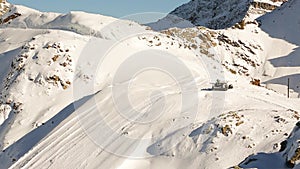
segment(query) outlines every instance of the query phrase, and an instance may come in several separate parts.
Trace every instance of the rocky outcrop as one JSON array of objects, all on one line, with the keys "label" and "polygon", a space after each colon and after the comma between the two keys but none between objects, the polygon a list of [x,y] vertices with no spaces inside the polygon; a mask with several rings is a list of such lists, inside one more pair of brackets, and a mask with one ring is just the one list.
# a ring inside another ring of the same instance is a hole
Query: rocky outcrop
[{"label": "rocky outcrop", "polygon": [[296,165],[300,163],[300,141],[300,122],[298,122],[293,130],[290,135],[289,138],[281,143],[282,147],[281,150],[286,163],[287,167],[293,168]]},{"label": "rocky outcrop", "polygon": [[6,17],[1,19],[0,22],[0,24],[3,24],[8,23],[12,20],[22,15],[19,13],[14,13]]},{"label": "rocky outcrop", "polygon": [[5,1],[7,0],[0,0],[0,17],[4,15],[5,13],[9,11],[9,4]]},{"label": "rocky outcrop", "polygon": [[255,8],[267,10],[275,10],[278,6],[263,2],[262,2],[255,1],[251,2],[251,5]]}]

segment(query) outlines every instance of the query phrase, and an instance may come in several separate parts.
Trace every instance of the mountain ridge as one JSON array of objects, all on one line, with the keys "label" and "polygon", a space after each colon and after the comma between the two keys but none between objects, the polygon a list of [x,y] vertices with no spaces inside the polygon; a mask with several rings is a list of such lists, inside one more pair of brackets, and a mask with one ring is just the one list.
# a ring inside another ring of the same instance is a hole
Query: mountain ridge
[{"label": "mountain ridge", "polygon": [[268,12],[273,11],[287,1],[285,0],[274,1],[272,0],[261,0],[225,1],[219,1],[194,0],[182,5],[169,13],[165,18],[163,18],[156,22],[147,24],[155,30],[161,30],[171,28],[173,27],[184,28],[196,26],[203,26],[212,29],[224,29],[229,28],[240,22],[244,21],[243,20],[252,22],[255,19],[263,15]]},{"label": "mountain ridge", "polygon": [[[290,0],[278,9],[252,22],[260,13],[248,18],[242,26],[238,25],[225,29],[215,30],[200,26],[182,29],[172,28],[157,32],[137,23],[104,16],[77,12],[71,12],[66,14],[44,13],[24,7],[12,5],[11,10],[4,14],[3,18],[10,17],[9,21],[1,24],[0,35],[0,70],[2,83],[0,98],[0,168],[146,168],[160,168],[164,166],[192,169],[202,167],[210,168],[251,167],[253,163],[251,154],[258,154],[258,167],[264,167],[266,163],[259,153],[276,154],[282,147],[278,145],[286,140],[288,144],[284,151],[288,156],[277,156],[280,161],[273,160],[275,167],[285,167],[285,161],[293,162],[295,168],[299,167],[297,155],[298,128],[294,126],[300,118],[299,94],[295,84],[291,86],[294,92],[290,99],[286,98],[286,84],[266,83],[271,79],[291,74],[297,74],[298,65],[296,61],[293,70],[282,65],[275,67],[271,60],[280,58],[288,62],[284,56],[292,53],[298,46],[298,35],[291,39],[292,32],[277,34],[287,29],[297,33],[297,11],[299,3]],[[234,88],[227,91],[210,91],[211,83],[217,80],[227,81]],[[272,29],[276,24],[281,25],[290,15],[296,20],[285,21],[290,24]],[[150,69],[134,74],[137,68],[149,65]],[[195,105],[200,108],[193,112]],[[157,71],[156,66],[164,71]],[[163,106],[165,111],[160,112]],[[133,74],[134,78],[128,76]]]}]

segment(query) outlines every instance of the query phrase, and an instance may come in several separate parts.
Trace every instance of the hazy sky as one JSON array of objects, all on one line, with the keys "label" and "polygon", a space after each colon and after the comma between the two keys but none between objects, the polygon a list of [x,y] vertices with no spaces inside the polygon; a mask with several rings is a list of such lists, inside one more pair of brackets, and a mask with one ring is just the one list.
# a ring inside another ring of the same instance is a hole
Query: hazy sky
[{"label": "hazy sky", "polygon": [[51,11],[55,12],[66,13],[72,10],[83,11],[102,14],[112,16],[117,18],[136,13],[151,12],[167,13],[171,11],[182,4],[187,2],[190,0],[8,0],[8,2],[15,4],[20,4],[36,9],[43,11]]}]

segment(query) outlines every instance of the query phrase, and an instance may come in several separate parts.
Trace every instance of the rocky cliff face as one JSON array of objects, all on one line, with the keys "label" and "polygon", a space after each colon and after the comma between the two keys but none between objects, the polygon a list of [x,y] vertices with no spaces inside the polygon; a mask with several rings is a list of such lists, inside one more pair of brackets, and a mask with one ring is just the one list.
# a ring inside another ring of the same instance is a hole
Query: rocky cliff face
[{"label": "rocky cliff face", "polygon": [[243,18],[247,13],[248,9],[250,5],[250,0],[235,0],[229,1],[217,0],[213,1],[209,0],[193,0],[179,7],[169,14],[174,15],[184,19],[188,20],[195,25],[199,26],[203,26],[214,29],[221,29],[227,27],[229,27],[243,19]]},{"label": "rocky cliff face", "polygon": [[[148,24],[155,30],[161,30],[173,27],[181,27],[179,28],[193,27],[190,25],[199,26],[203,26],[212,29],[223,29],[228,28],[233,26],[237,23],[243,20],[250,20],[252,21],[256,18],[261,16],[266,13],[271,11],[282,5],[282,4],[288,0],[253,0],[255,1],[247,0],[233,0],[229,1],[217,0],[212,1],[210,0],[193,0],[177,8],[173,11],[166,17],[158,21],[159,22]],[[177,21],[181,19],[181,20],[179,25]]]}]

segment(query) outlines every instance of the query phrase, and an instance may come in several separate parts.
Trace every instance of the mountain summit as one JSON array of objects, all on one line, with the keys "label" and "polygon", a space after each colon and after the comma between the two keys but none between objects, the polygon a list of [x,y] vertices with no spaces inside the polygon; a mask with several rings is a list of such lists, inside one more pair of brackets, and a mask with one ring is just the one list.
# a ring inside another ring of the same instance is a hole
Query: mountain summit
[{"label": "mountain summit", "polygon": [[164,18],[155,23],[148,24],[155,30],[160,30],[169,28],[174,27],[182,27],[180,28],[189,27],[193,27],[190,25],[199,26],[203,26],[212,29],[222,29],[230,27],[241,21],[246,18],[251,18],[260,16],[275,9],[279,6],[287,0],[230,0],[194,0],[182,5],[171,12]]}]

